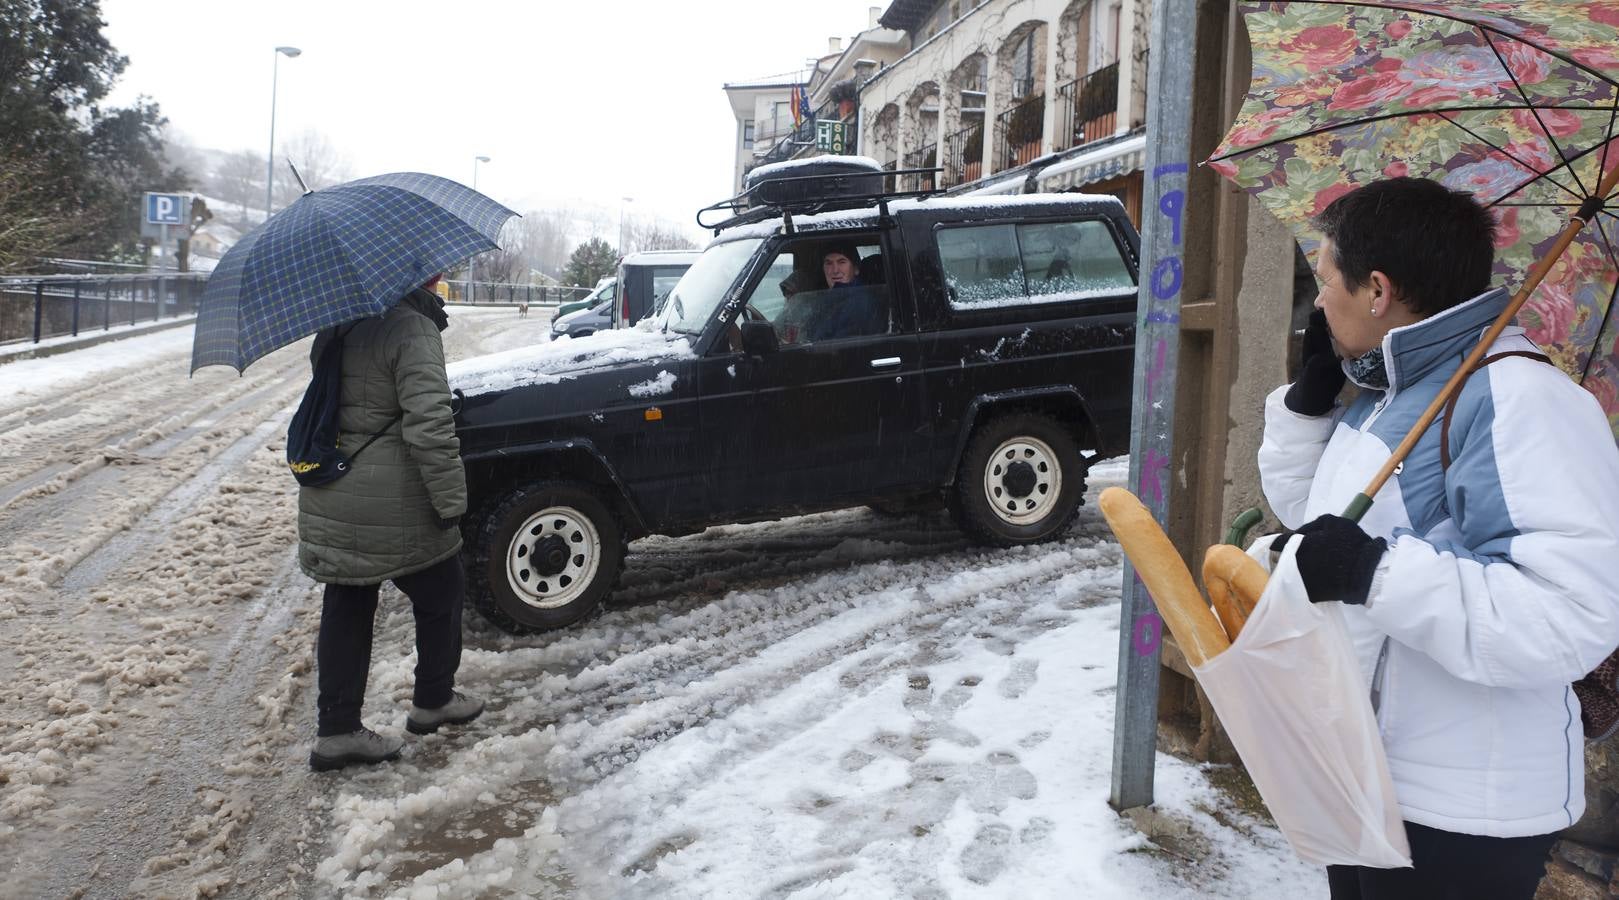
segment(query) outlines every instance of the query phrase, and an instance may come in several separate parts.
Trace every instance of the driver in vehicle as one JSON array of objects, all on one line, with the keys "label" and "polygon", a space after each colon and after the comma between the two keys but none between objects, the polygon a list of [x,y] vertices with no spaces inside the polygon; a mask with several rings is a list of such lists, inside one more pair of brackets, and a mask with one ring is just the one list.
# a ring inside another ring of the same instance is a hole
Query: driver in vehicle
[{"label": "driver in vehicle", "polygon": [[824,290],[801,292],[788,299],[781,330],[781,341],[789,344],[881,333],[887,329],[886,292],[881,288],[864,285],[860,276],[861,257],[857,246],[851,240],[828,243],[820,250],[822,274],[828,287]]}]

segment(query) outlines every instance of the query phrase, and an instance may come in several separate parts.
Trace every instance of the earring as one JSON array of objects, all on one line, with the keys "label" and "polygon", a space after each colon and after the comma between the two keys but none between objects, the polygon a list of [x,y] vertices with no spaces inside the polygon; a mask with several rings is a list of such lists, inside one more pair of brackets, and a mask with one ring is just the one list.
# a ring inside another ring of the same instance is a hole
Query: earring
[{"label": "earring", "polygon": [[1377,309],[1375,305],[1370,307],[1370,312],[1373,317],[1378,317],[1380,314]]}]

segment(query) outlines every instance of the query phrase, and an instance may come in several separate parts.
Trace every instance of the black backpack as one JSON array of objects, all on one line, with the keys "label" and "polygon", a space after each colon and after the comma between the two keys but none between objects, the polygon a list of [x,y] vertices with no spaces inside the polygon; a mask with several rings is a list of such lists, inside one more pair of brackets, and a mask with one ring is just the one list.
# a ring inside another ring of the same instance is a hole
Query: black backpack
[{"label": "black backpack", "polygon": [[338,425],[343,339],[348,329],[335,332],[322,350],[314,366],[312,379],[289,425],[286,444],[287,463],[297,482],[304,486],[317,486],[332,482],[346,474],[353,459],[399,420],[397,416],[380,430],[374,433],[351,454],[346,455],[337,448],[339,429]]}]

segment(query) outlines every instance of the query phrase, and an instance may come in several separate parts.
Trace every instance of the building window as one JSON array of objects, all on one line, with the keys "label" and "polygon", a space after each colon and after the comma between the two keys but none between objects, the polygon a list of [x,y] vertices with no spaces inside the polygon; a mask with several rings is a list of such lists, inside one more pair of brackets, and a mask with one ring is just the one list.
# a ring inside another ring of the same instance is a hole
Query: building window
[{"label": "building window", "polygon": [[754,127],[754,120],[749,119],[743,121],[743,126],[742,145],[744,149],[751,149],[754,145],[755,136]]},{"label": "building window", "polygon": [[1102,24],[1100,66],[1106,66],[1117,62],[1120,43],[1120,32],[1122,16],[1122,5],[1117,3],[1111,3],[1107,8]]},{"label": "building window", "polygon": [[1015,49],[1012,61],[1013,96],[1016,100],[1034,93],[1035,50],[1034,45],[1035,32],[1032,31],[1022,39]]}]

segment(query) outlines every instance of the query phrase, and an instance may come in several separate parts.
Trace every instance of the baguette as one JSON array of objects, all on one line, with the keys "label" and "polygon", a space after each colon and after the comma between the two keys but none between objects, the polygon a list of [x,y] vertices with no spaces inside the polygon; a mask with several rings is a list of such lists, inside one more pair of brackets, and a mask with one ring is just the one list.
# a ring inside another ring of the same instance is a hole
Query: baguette
[{"label": "baguette", "polygon": [[1260,563],[1236,546],[1218,543],[1207,550],[1203,566],[1203,582],[1217,615],[1231,641],[1235,641],[1253,610],[1268,581],[1268,574]]},{"label": "baguette", "polygon": [[1183,560],[1151,514],[1133,494],[1123,488],[1109,487],[1100,494],[1099,505],[1109,525],[1156,605],[1158,612],[1173,634],[1180,649],[1191,666],[1198,666],[1227,649],[1231,642],[1199,592]]}]

